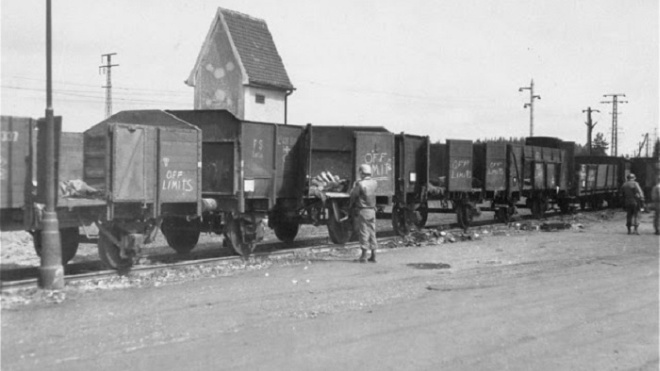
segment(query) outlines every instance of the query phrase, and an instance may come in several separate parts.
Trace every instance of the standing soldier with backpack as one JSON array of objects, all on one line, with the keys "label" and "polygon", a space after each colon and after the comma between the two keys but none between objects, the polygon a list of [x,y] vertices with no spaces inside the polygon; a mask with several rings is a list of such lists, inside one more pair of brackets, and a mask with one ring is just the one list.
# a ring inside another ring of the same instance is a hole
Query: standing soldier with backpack
[{"label": "standing soldier with backpack", "polygon": [[621,190],[624,198],[624,208],[627,213],[626,224],[629,236],[631,233],[631,227],[634,227],[634,234],[639,236],[638,227],[639,225],[638,216],[641,205],[643,205],[644,197],[643,193],[639,185],[635,180],[635,175],[631,172],[627,177],[628,181],[624,183]]}]

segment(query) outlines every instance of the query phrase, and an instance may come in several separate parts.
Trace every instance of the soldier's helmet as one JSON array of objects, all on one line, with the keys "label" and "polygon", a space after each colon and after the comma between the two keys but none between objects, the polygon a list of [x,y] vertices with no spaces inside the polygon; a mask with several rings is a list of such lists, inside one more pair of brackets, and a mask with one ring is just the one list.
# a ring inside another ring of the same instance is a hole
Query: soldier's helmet
[{"label": "soldier's helmet", "polygon": [[372,174],[372,170],[370,166],[371,165],[366,164],[362,164],[361,166],[360,164],[359,171],[362,173],[366,175],[370,175]]},{"label": "soldier's helmet", "polygon": [[634,174],[632,173],[631,173],[627,175],[627,179],[630,180],[635,180],[636,178]]}]

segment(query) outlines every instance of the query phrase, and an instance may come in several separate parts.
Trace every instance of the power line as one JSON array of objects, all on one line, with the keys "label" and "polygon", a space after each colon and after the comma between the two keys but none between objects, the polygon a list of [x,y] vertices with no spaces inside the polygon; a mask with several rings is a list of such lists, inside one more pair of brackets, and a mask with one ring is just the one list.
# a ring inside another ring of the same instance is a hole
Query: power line
[{"label": "power line", "polygon": [[[100,95],[79,94],[79,92],[86,93],[86,91],[64,90],[55,90],[54,93],[60,95],[72,96],[75,97],[88,98],[88,101],[103,101],[104,97]],[[179,102],[180,101],[153,100],[137,99],[120,97],[118,98],[114,98],[115,101],[119,101],[137,103],[169,104],[174,104],[189,105],[189,103]],[[20,90],[28,92],[35,92],[42,93],[44,89],[32,88],[18,87],[14,86],[0,85],[4,89]],[[88,92],[94,94],[96,92]]]},{"label": "power line", "polygon": [[[180,91],[176,90],[158,89],[151,89],[141,88],[126,86],[119,86],[113,85],[114,90],[123,90],[130,91],[134,93],[139,91],[151,94],[155,93],[170,94],[170,93],[184,95],[189,95],[189,92]],[[77,86],[93,88],[94,90],[98,89],[98,85],[86,84],[74,82],[59,80],[52,80],[60,84]],[[44,79],[34,78],[30,77],[20,76],[8,76],[8,79],[15,79],[35,81],[42,82],[46,80]]]}]

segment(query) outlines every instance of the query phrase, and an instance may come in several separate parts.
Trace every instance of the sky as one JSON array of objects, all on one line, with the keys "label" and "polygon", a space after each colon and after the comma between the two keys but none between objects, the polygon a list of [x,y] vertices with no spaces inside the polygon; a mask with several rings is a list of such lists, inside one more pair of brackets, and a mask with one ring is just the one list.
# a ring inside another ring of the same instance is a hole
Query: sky
[{"label": "sky", "polygon": [[[195,62],[218,7],[235,10],[266,21],[296,92],[289,97],[289,124],[356,125],[384,126],[391,131],[430,136],[433,141],[529,136],[529,91],[518,91],[534,82],[535,94],[542,98],[534,101],[534,135],[551,136],[584,144],[586,140],[586,108],[596,109],[594,134],[601,132],[611,140],[612,105],[600,103],[612,100],[604,94],[625,94],[619,107],[619,154],[633,154],[645,133],[655,134],[659,120],[659,2],[655,0],[376,0],[139,0],[53,0],[53,106],[55,114],[63,117],[64,131],[83,131],[105,118],[105,75],[98,73],[102,54],[116,53],[111,62],[120,65],[112,69],[113,111],[136,109],[193,109],[193,88],[184,84]],[[4,115],[43,117],[46,107],[45,0],[2,0],[0,7],[0,112]]]}]

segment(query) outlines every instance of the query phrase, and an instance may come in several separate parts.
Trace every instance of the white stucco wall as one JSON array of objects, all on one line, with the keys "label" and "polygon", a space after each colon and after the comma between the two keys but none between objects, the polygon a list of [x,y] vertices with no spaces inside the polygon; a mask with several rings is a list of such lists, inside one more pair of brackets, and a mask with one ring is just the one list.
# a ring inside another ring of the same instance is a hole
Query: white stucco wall
[{"label": "white stucco wall", "polygon": [[[244,92],[244,120],[284,124],[285,104],[285,92],[270,90],[246,86]],[[265,96],[265,101],[264,104],[256,103],[256,95],[259,94]]]}]

